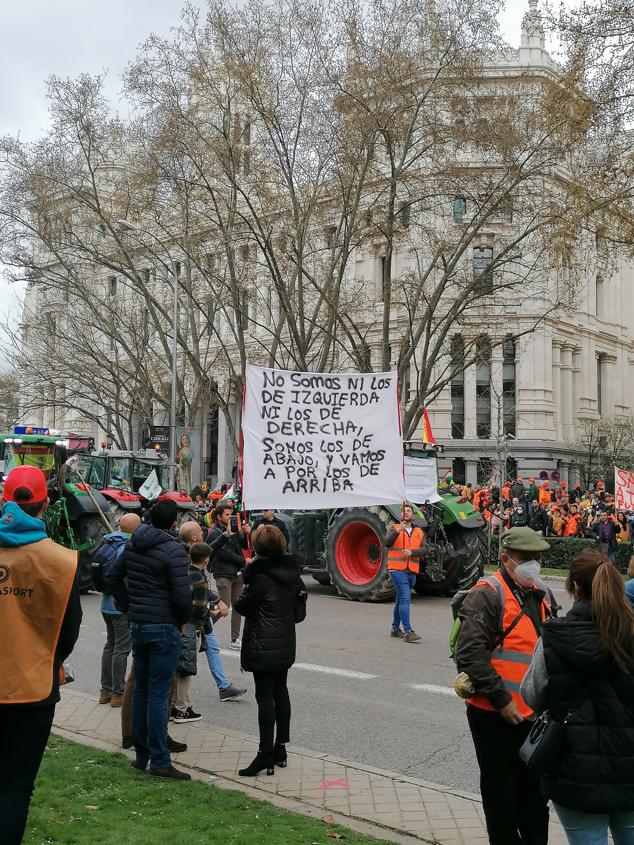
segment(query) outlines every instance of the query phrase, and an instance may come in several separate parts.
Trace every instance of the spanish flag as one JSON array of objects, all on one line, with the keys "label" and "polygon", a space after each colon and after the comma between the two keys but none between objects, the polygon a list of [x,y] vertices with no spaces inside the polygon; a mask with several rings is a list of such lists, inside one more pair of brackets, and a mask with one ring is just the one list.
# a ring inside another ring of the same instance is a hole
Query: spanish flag
[{"label": "spanish flag", "polygon": [[427,410],[425,407],[423,410],[423,443],[431,445],[437,445],[437,441],[435,440],[428,416]]}]

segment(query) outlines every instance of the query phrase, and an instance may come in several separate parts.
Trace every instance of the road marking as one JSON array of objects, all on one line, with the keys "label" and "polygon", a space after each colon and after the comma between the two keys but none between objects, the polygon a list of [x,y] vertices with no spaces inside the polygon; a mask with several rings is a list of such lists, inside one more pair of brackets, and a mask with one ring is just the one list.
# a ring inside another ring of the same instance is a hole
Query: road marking
[{"label": "road marking", "polygon": [[418,691],[422,691],[452,696],[457,697],[454,689],[453,688],[441,686],[433,684],[411,684],[408,688]]},{"label": "road marking", "polygon": [[[340,668],[308,663],[296,662],[293,667],[319,673],[330,674],[354,679],[365,680],[377,679],[378,675]],[[221,649],[219,653],[223,656],[239,657],[240,653],[236,650]]]}]

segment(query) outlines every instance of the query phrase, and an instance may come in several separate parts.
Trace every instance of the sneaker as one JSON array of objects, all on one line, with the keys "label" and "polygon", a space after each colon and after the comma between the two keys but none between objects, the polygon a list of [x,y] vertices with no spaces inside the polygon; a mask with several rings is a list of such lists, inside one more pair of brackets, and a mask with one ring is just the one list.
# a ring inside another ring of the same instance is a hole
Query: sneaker
[{"label": "sneaker", "polygon": [[175,706],[172,706],[169,717],[169,721],[174,721],[175,715],[179,712]]},{"label": "sneaker", "polygon": [[149,773],[151,776],[169,779],[187,781],[191,780],[191,775],[176,769],[172,766],[165,768],[150,768]]},{"label": "sneaker", "polygon": [[123,749],[129,749],[133,747],[133,737],[131,736],[127,736],[122,738],[122,740],[121,745]]},{"label": "sneaker", "polygon": [[390,635],[391,637],[398,638],[404,638],[404,635],[405,636],[403,632],[400,628],[398,629],[392,629]]},{"label": "sneaker", "polygon": [[220,691],[219,695],[221,701],[229,701],[234,700],[246,694],[247,689],[243,689],[235,687],[234,685],[230,684],[230,686]]},{"label": "sneaker", "polygon": [[231,644],[230,644],[229,648],[233,650],[240,650],[241,648],[241,640],[242,639],[238,638],[236,640],[232,640]]},{"label": "sneaker", "polygon": [[145,762],[139,760],[135,760],[130,763],[131,767],[139,771],[145,771],[148,763],[147,759]]},{"label": "sneaker", "polygon": [[168,735],[167,736],[167,746],[170,753],[181,753],[187,751],[187,744],[182,742],[178,742]]},{"label": "sneaker", "polygon": [[404,637],[404,641],[410,643],[416,642],[422,639],[422,637],[416,633],[412,628],[410,631],[406,633]]},{"label": "sneaker", "polygon": [[195,713],[190,705],[185,711],[178,711],[177,709],[173,720],[175,724],[185,723],[197,721],[201,719],[201,714]]},{"label": "sneaker", "polygon": [[110,704],[113,694],[111,690],[107,690],[102,688],[100,692],[99,700],[99,704],[103,705]]}]

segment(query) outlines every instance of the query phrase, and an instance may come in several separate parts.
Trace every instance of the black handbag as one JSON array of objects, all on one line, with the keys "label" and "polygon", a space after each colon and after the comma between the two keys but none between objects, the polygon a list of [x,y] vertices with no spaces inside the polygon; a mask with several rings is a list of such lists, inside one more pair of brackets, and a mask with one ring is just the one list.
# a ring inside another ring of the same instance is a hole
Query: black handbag
[{"label": "black handbag", "polygon": [[539,774],[548,775],[555,775],[558,771],[562,758],[566,726],[576,710],[588,693],[588,684],[562,721],[553,717],[549,711],[544,711],[535,721],[527,737],[519,750],[519,756],[528,767]]},{"label": "black handbag", "polygon": [[294,609],[294,620],[297,625],[305,620],[307,611],[307,592],[302,582],[300,587],[298,585]]}]

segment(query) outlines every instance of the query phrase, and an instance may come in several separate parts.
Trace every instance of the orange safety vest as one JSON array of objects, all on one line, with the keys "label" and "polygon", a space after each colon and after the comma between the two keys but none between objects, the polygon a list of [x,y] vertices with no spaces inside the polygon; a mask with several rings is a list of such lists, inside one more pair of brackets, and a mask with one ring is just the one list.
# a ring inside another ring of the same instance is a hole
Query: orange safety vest
[{"label": "orange safety vest", "polygon": [[[491,653],[491,665],[503,681],[506,690],[510,693],[522,716],[526,718],[531,716],[533,712],[520,696],[520,684],[528,670],[539,636],[531,620],[524,614],[509,632],[502,643],[496,646]],[[473,589],[481,588],[496,589],[499,600],[503,601],[502,631],[506,631],[513,623],[521,612],[522,608],[500,572],[496,571],[492,576],[477,583]],[[480,709],[491,711],[497,711],[486,696],[477,695],[467,700],[469,704]],[[541,608],[543,622],[551,610],[548,603],[544,600]]]},{"label": "orange safety vest", "polygon": [[[403,555],[402,552],[405,549],[420,549],[424,541],[424,535],[422,529],[416,526],[412,526],[411,536],[406,530],[398,532],[394,545],[387,550],[387,568],[391,571],[408,571],[417,574],[420,568],[419,559]],[[398,530],[400,524],[394,524],[394,530]]]},{"label": "orange safety vest", "polygon": [[77,553],[61,546],[47,538],[37,542],[18,547],[0,548],[0,640],[5,646],[0,652],[0,704],[16,704],[40,701],[48,696],[52,691],[55,653],[60,631],[77,569]]},{"label": "orange safety vest", "polygon": [[538,491],[538,500],[539,504],[548,504],[551,502],[552,498],[550,491],[545,488],[540,487]]}]

